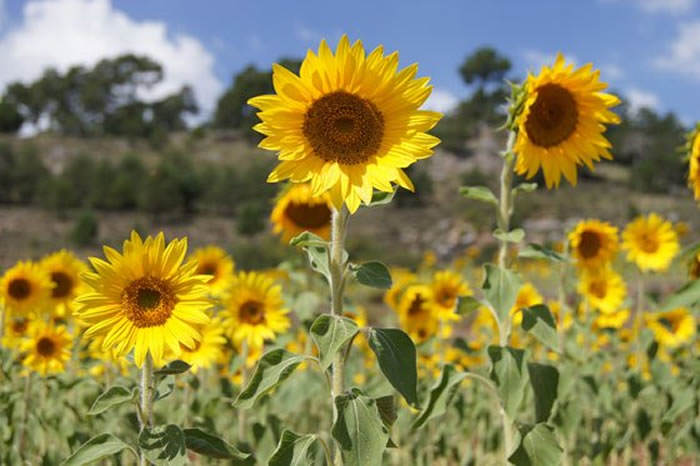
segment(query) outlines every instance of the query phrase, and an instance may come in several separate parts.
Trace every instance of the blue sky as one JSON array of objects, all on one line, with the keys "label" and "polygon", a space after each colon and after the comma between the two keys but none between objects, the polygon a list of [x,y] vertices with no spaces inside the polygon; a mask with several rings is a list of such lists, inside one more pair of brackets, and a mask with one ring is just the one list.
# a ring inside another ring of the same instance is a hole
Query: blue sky
[{"label": "blue sky", "polygon": [[128,50],[153,54],[166,63],[171,88],[191,80],[205,108],[211,108],[217,94],[230,83],[232,75],[250,62],[264,68],[280,56],[303,56],[307,48],[315,48],[322,37],[334,42],[345,32],[353,39],[361,38],[369,49],[381,43],[388,50],[399,50],[402,64],[419,62],[421,74],[431,76],[436,90],[432,105],[444,109],[468,93],[456,70],[466,55],[480,45],[492,45],[512,60],[516,77],[540,66],[560,50],[580,64],[591,61],[601,69],[603,79],[638,106],[647,104],[662,111],[673,110],[687,123],[700,119],[700,0],[476,1],[368,1],[338,2],[311,0],[250,2],[214,0],[196,2],[181,0],[75,0],[33,1],[0,0],[0,58],[15,71],[0,72],[0,82],[31,77],[48,64],[61,68],[77,60],[90,62],[102,55]]}]

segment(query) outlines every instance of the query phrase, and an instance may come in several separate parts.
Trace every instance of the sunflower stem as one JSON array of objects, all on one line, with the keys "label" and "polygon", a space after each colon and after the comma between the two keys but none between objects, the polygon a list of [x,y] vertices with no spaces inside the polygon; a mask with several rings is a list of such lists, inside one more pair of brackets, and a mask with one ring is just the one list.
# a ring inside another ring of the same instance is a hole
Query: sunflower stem
[{"label": "sunflower stem", "polygon": [[[241,353],[242,361],[240,371],[241,369],[241,389],[246,387],[248,375],[246,366],[248,357],[249,349],[247,340],[244,339],[241,343]],[[246,415],[245,410],[238,408],[238,442],[244,442],[246,431]]]},{"label": "sunflower stem", "polygon": [[[142,368],[140,392],[141,430],[152,427],[153,421],[153,394],[154,390],[153,383],[153,360],[149,351],[147,354]],[[140,466],[148,466],[148,461],[144,453],[142,450],[140,458]]]},{"label": "sunflower stem", "polygon": [[[513,150],[516,139],[516,132],[510,131],[508,137],[506,149],[504,153],[504,161],[500,177],[500,194],[497,224],[499,229],[505,234],[509,231],[510,225],[510,221],[513,208],[512,203],[513,199],[512,192],[512,184],[514,171],[515,157]],[[505,268],[507,264],[508,242],[501,238],[499,247],[498,262],[500,267]]]},{"label": "sunflower stem", "polygon": [[26,457],[25,454],[26,450],[25,445],[29,407],[29,402],[31,391],[31,380],[34,373],[30,372],[25,376],[25,384],[23,398],[23,405],[21,425],[18,435],[17,445],[18,451],[23,459],[28,459],[28,452]]}]

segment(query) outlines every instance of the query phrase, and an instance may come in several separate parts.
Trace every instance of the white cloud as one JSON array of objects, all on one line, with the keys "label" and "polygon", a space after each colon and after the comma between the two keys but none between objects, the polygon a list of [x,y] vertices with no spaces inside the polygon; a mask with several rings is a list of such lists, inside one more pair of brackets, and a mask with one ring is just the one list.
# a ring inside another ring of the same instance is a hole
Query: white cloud
[{"label": "white cloud", "polygon": [[608,63],[610,64],[604,64],[600,67],[603,80],[608,80],[619,79],[624,77],[624,71],[619,65]]},{"label": "white cloud", "polygon": [[660,105],[660,99],[656,94],[636,88],[629,88],[625,93],[631,113],[636,113],[643,108],[658,109]]},{"label": "white cloud", "polygon": [[605,2],[620,2],[633,3],[644,11],[650,13],[659,13],[680,14],[690,11],[693,7],[696,0],[602,0]]},{"label": "white cloud", "polygon": [[458,105],[459,101],[458,97],[449,91],[442,89],[434,88],[430,96],[424,105],[424,108],[443,113],[448,113]]},{"label": "white cloud", "polygon": [[296,23],[294,26],[294,35],[300,40],[304,42],[317,42],[321,39],[321,35],[305,25],[301,23]]},{"label": "white cloud", "polygon": [[63,71],[75,64],[91,65],[106,57],[114,57],[128,52],[147,55],[164,65],[165,80],[148,94],[148,98],[158,98],[177,90],[183,85],[190,84],[193,88],[201,107],[205,112],[212,109],[223,86],[214,73],[214,57],[198,40],[190,35],[169,33],[165,23],[158,21],[136,21],[113,7],[110,0],[33,0],[25,5],[21,22],[16,26],[6,31],[0,38],[0,85],[17,80],[27,81],[37,78],[45,68],[51,66]]},{"label": "white cloud", "polygon": [[669,52],[655,60],[655,65],[660,68],[670,70],[682,74],[686,74],[694,77],[700,80],[700,20],[680,25],[678,36],[671,44]]}]

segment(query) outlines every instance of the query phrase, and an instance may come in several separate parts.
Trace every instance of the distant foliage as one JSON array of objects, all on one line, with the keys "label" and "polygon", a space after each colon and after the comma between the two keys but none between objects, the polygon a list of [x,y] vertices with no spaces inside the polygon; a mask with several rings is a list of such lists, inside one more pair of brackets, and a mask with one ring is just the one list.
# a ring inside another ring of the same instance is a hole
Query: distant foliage
[{"label": "distant foliage", "polygon": [[27,204],[36,201],[42,185],[49,177],[49,173],[33,146],[26,146],[19,150],[14,150],[9,144],[0,144],[0,202],[7,203]]},{"label": "distant foliage", "polygon": [[98,219],[92,211],[87,210],[80,214],[75,221],[71,234],[71,239],[77,246],[85,246],[93,244],[97,238],[99,232]]}]

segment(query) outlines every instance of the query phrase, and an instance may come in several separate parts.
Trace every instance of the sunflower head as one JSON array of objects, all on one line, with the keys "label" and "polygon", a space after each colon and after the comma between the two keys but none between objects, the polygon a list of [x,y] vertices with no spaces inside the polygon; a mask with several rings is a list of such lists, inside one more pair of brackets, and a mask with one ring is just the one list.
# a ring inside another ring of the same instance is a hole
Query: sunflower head
[{"label": "sunflower head", "polygon": [[22,342],[21,349],[25,355],[22,364],[29,369],[34,371],[43,376],[56,373],[63,372],[67,363],[70,358],[73,339],[64,326],[53,326],[38,322],[32,326],[27,338]]},{"label": "sunflower head", "polygon": [[670,348],[674,348],[691,341],[696,331],[696,320],[692,313],[686,308],[682,307],[665,312],[649,313],[645,315],[645,320],[646,324],[652,331],[656,339],[660,345]]},{"label": "sunflower head", "polygon": [[291,184],[285,188],[277,200],[271,213],[270,220],[273,224],[274,232],[281,235],[282,241],[287,242],[304,231],[308,231],[328,240],[330,236],[331,215],[333,206],[327,193],[317,196],[312,195],[311,187],[307,182],[298,184]]},{"label": "sunflower head", "polygon": [[700,250],[691,258],[689,265],[689,275],[691,280],[695,280],[700,279]]},{"label": "sunflower head", "polygon": [[414,340],[419,343],[429,338],[437,333],[438,327],[437,309],[431,287],[421,284],[415,284],[407,287],[401,298],[398,310],[399,319],[402,327],[411,335]]},{"label": "sunflower head", "polygon": [[201,275],[206,275],[210,276],[207,282],[207,286],[213,296],[221,296],[228,288],[233,280],[234,260],[222,248],[212,245],[197,249],[192,253],[191,258],[197,262],[196,274]]},{"label": "sunflower head", "polygon": [[173,356],[186,362],[191,366],[190,370],[195,374],[201,369],[207,369],[222,359],[226,342],[224,335],[224,331],[219,318],[213,318],[209,323],[204,325],[199,328],[201,338],[195,342],[194,346],[190,347],[180,344],[180,353]]},{"label": "sunflower head", "polygon": [[611,261],[615,256],[619,247],[617,228],[606,222],[593,219],[579,222],[574,229],[569,235],[569,239],[571,246],[572,254],[576,260],[577,265],[582,268],[598,268]]},{"label": "sunflower head", "polygon": [[526,281],[520,288],[516,297],[515,303],[511,309],[510,314],[513,318],[513,323],[518,326],[522,321],[522,312],[517,312],[523,309],[528,308],[544,302],[543,297],[532,283]]},{"label": "sunflower head", "polygon": [[249,347],[262,347],[265,341],[274,339],[276,335],[284,332],[290,327],[290,322],[287,316],[288,310],[284,306],[281,287],[270,277],[265,274],[253,272],[239,272],[235,277],[227,297],[224,301],[224,316],[223,325],[234,344],[239,345],[245,341]]},{"label": "sunflower head", "polygon": [[434,301],[439,310],[440,317],[452,319],[459,318],[455,312],[457,304],[458,298],[472,294],[470,287],[460,274],[451,270],[443,270],[435,273],[431,284]]},{"label": "sunflower head", "polygon": [[200,337],[197,326],[210,322],[206,312],[211,305],[206,284],[209,276],[197,274],[197,262],[193,260],[184,263],[187,247],[187,239],[175,239],[166,245],[163,233],[142,240],[135,230],[123,245],[123,254],[105,245],[103,250],[107,260],[89,258],[96,272],[83,274],[83,278],[92,291],[79,296],[76,301],[80,307],[76,313],[86,326],[85,336],[89,338],[104,337],[103,346],[105,350],[113,348],[117,355],[124,355],[134,348],[134,360],[140,368],[148,353],[159,366],[162,362],[166,345],[171,352],[179,353],[181,344],[191,348]]},{"label": "sunflower head", "polygon": [[26,315],[30,313],[38,313],[47,311],[50,306],[49,302],[53,286],[50,276],[37,264],[32,262],[20,262],[7,270],[0,281],[0,295],[6,309],[15,315]]},{"label": "sunflower head", "polygon": [[417,278],[416,274],[406,268],[392,267],[391,269],[392,285],[390,289],[384,294],[384,302],[392,309],[398,312],[399,307],[402,295],[408,286],[416,282]]},{"label": "sunflower head", "polygon": [[622,304],[626,296],[627,289],[623,278],[609,266],[598,269],[585,270],[579,275],[578,291],[586,300],[588,304],[592,309],[596,309],[604,314],[610,314],[618,310]]},{"label": "sunflower head", "polygon": [[694,130],[689,133],[687,140],[686,151],[689,163],[688,182],[696,200],[700,201],[700,122],[698,122]]},{"label": "sunflower head", "polygon": [[87,266],[72,253],[64,249],[63,250],[53,253],[43,258],[39,265],[49,276],[53,284],[50,297],[50,302],[54,305],[55,312],[58,317],[64,317],[71,314],[74,299],[83,292],[85,291],[85,286],[81,278],[81,274],[87,271]]},{"label": "sunflower head", "polygon": [[594,329],[620,329],[628,321],[630,314],[630,309],[621,309],[610,313],[600,313],[595,319],[593,323]]},{"label": "sunflower head", "polygon": [[381,45],[367,55],[361,41],[351,44],[346,36],[342,36],[334,54],[324,39],[321,43],[317,54],[309,50],[301,66],[299,76],[278,65],[273,65],[273,84],[276,94],[259,96],[249,100],[249,104],[261,110],[258,114],[262,122],[253,128],[266,136],[259,147],[279,152],[280,163],[270,175],[268,181],[310,182],[312,194],[318,196],[327,192],[336,210],[346,205],[352,214],[362,202],[369,205],[374,188],[387,192],[393,191],[392,183],[413,191],[413,185],[403,169],[420,159],[429,157],[440,140],[426,133],[442,116],[438,113],[419,109],[431,93],[427,78],[416,78],[417,64],[398,70],[398,52],[385,56]]},{"label": "sunflower head", "polygon": [[627,251],[627,260],[635,263],[641,270],[662,271],[667,269],[680,247],[677,235],[671,223],[653,212],[646,217],[639,217],[627,225],[622,234],[622,249]]},{"label": "sunflower head", "polygon": [[36,320],[26,316],[22,316],[14,317],[10,315],[6,315],[4,318],[4,330],[2,336],[2,346],[13,349],[18,349],[23,341],[31,332],[31,328]]},{"label": "sunflower head", "polygon": [[566,63],[563,55],[558,54],[553,66],[544,66],[537,76],[529,75],[524,85],[523,101],[514,108],[521,113],[515,119],[518,130],[514,151],[517,155],[516,172],[531,178],[542,168],[547,188],[558,186],[562,175],[574,186],[577,181],[577,166],[586,164],[592,170],[594,162],[602,158],[611,159],[610,144],[603,135],[606,124],[619,123],[619,117],[608,109],[620,103],[619,99],[613,95],[601,92],[608,86],[599,81],[599,71],[594,71],[590,63],[575,70],[573,65]]}]

